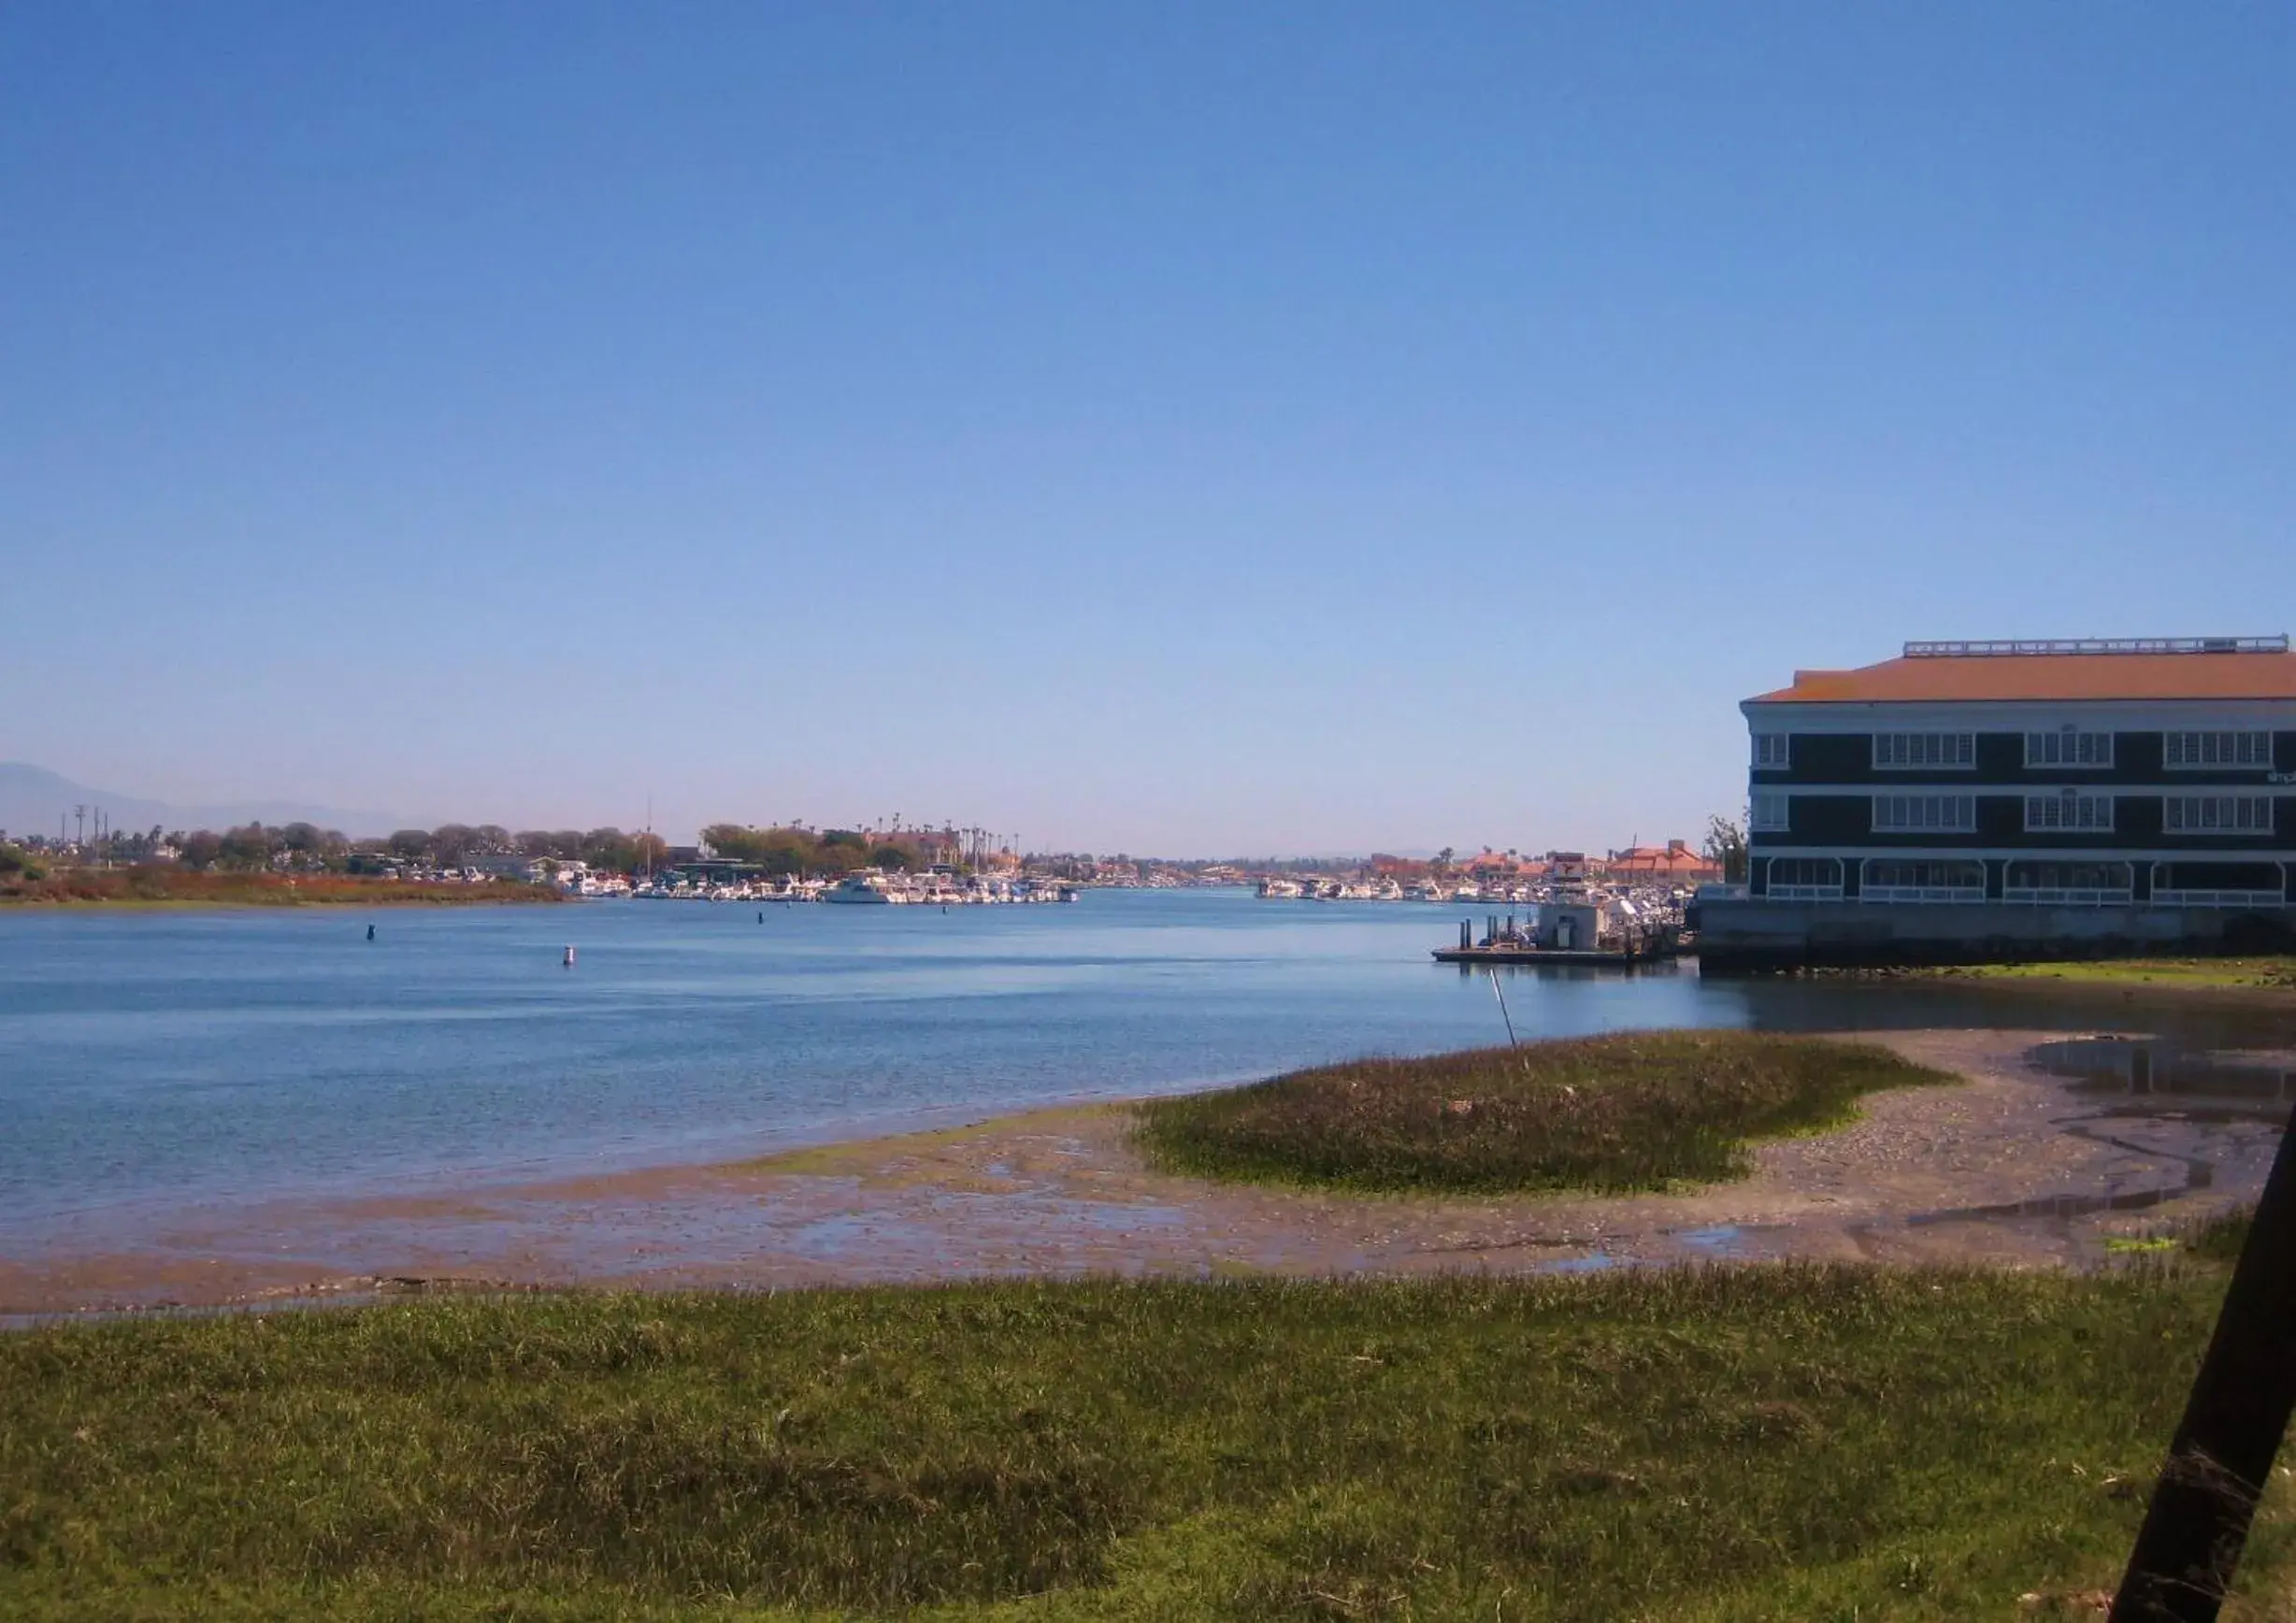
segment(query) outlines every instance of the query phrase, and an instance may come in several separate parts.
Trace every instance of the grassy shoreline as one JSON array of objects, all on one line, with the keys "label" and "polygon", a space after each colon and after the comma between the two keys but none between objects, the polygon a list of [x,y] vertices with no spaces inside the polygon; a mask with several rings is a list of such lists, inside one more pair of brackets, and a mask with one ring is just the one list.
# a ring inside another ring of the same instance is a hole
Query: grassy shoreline
[{"label": "grassy shoreline", "polygon": [[175,908],[391,907],[554,904],[567,899],[553,887],[519,881],[495,881],[474,884],[427,884],[361,876],[259,873],[203,873],[155,868],[77,869],[38,879],[0,883],[0,907],[149,910]]},{"label": "grassy shoreline", "polygon": [[2163,990],[2262,990],[2296,992],[2296,956],[2102,959],[1998,965],[1943,967],[1905,972],[1917,978],[1969,981],[2012,984],[2036,983],[2134,987]]},{"label": "grassy shoreline", "polygon": [[[2221,1274],[2183,1264],[2083,1276],[1810,1266],[1683,1270],[1548,1281],[984,1284],[921,1289],[445,1301],[315,1314],[43,1329],[0,1341],[0,1611],[12,1616],[684,1617],[937,1615],[1020,1619],[1165,1617],[1617,1619],[1951,1618],[2075,1612],[2073,1596],[2111,1586],[2215,1311]],[[2242,1575],[2249,1594],[2284,1580],[2295,1552],[2284,1484],[2275,1484]]]},{"label": "grassy shoreline", "polygon": [[1738,1031],[1689,1030],[1628,1033],[1408,1059],[1362,1060],[1299,1071],[1238,1087],[1145,1100],[1134,1105],[1137,1145],[1159,1171],[1241,1182],[1329,1187],[1355,1193],[1522,1194],[1578,1190],[1613,1195],[1731,1181],[1750,1171],[1749,1145],[1762,1139],[1826,1131],[1854,1120],[1862,1096],[1880,1089],[1951,1083],[1959,1079],[1872,1044]]}]

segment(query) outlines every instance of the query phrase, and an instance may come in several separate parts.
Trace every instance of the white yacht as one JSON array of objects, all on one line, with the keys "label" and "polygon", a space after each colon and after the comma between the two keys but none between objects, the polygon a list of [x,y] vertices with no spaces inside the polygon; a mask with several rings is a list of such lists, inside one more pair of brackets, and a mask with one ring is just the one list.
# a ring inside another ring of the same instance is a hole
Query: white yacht
[{"label": "white yacht", "polygon": [[844,904],[889,904],[892,899],[881,876],[874,873],[855,872],[849,874],[821,895],[820,898],[823,902]]}]

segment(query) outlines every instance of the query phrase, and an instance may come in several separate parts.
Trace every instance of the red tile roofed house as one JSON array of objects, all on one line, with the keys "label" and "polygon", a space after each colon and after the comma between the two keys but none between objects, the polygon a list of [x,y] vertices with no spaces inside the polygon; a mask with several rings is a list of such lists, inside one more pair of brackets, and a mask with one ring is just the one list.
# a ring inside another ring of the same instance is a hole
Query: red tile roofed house
[{"label": "red tile roofed house", "polygon": [[1473,876],[1514,877],[1518,870],[1519,859],[1513,854],[1503,854],[1487,849],[1457,864],[1460,870]]},{"label": "red tile roofed house", "polygon": [[[1852,670],[1798,671],[1791,684],[1744,702],[1751,737],[1749,884],[1752,901],[1812,910],[1796,947],[1807,961],[1896,961],[2109,951],[2296,937],[2296,652],[2283,637],[1907,643],[1900,657]],[[1729,938],[1707,931],[1705,962]]]},{"label": "red tile roofed house", "polygon": [[1690,884],[1721,881],[1721,868],[1688,848],[1686,840],[1672,840],[1664,847],[1638,846],[1612,854],[1603,865],[1606,876],[1614,883]]}]

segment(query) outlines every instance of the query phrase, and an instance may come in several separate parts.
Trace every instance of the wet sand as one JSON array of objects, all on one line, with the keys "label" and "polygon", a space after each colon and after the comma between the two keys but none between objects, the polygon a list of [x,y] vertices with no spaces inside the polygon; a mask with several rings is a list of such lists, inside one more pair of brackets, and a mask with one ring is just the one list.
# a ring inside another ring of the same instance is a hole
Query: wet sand
[{"label": "wet sand", "polygon": [[428,1290],[570,1287],[756,1288],[1087,1273],[1185,1275],[1580,1271],[1630,1263],[1796,1257],[2083,1267],[2103,1258],[2108,1239],[2254,1197],[2271,1162],[2285,1108],[2195,1109],[2177,1099],[2136,1100],[2081,1087],[2028,1057],[2063,1031],[1907,1031],[1866,1038],[1962,1075],[1962,1084],[1877,1094],[1846,1129],[1760,1145],[1750,1178],[1689,1193],[1626,1197],[1368,1198],[1217,1184],[1152,1172],[1129,1146],[1126,1107],[1104,1104],[1045,1110],[951,1129],[807,1150],[753,1162],[472,1188],[447,1196],[280,1202],[189,1216],[135,1251],[0,1257],[0,1315],[358,1298]]}]

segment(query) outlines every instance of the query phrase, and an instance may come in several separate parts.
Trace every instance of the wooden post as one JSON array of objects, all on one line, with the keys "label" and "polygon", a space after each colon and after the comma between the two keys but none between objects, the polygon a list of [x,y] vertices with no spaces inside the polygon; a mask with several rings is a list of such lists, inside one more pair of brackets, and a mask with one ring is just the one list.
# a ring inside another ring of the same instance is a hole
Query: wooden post
[{"label": "wooden post", "polygon": [[2296,1135],[2286,1127],[2205,1355],[2111,1611],[2111,1623],[2214,1623],[2239,1560],[2257,1504],[2296,1402]]}]

